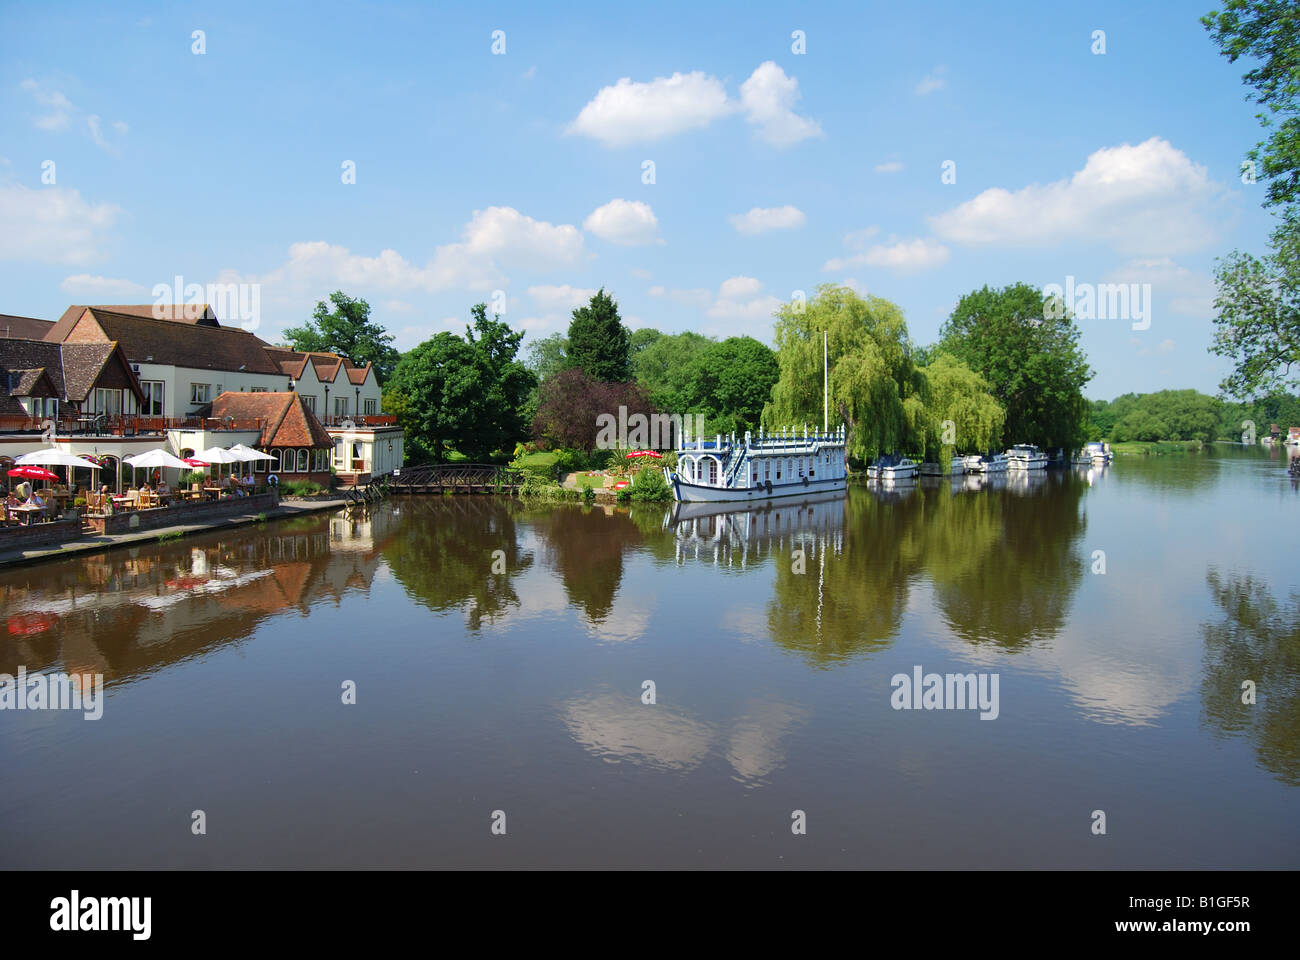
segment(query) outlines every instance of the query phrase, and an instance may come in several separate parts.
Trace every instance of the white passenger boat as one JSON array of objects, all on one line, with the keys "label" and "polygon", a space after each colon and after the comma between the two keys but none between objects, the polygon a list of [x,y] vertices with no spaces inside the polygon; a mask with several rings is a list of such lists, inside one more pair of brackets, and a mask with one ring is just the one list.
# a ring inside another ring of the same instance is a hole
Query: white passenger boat
[{"label": "white passenger boat", "polygon": [[711,439],[683,437],[677,448],[677,471],[664,473],[678,502],[751,502],[847,489],[844,427],[827,434],[808,434],[806,426],[801,434],[789,429],[771,436],[761,431],[756,438],[748,430],[743,437],[718,435]]},{"label": "white passenger boat", "polygon": [[1019,444],[1007,451],[1006,457],[1007,469],[1011,471],[1033,471],[1045,469],[1049,459],[1037,446],[1028,444]]}]

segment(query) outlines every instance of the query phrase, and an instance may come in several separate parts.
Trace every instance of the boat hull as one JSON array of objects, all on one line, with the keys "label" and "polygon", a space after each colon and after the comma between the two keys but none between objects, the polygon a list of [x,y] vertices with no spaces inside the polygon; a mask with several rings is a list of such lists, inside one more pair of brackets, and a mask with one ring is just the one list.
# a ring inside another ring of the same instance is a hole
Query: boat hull
[{"label": "boat hull", "polygon": [[757,502],[823,493],[843,492],[847,487],[847,478],[833,478],[822,480],[809,479],[808,483],[797,481],[789,483],[773,483],[770,493],[766,487],[734,488],[723,488],[693,483],[673,474],[671,481],[674,498],[679,503],[712,503]]}]

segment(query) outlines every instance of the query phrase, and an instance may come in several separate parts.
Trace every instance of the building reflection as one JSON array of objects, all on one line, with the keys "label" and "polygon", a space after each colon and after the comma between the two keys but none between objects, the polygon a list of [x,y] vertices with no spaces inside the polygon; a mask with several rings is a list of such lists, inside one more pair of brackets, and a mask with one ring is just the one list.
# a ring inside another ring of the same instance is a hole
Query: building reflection
[{"label": "building reflection", "polygon": [[260,528],[243,528],[229,535],[204,535],[175,542],[88,555],[59,563],[17,568],[0,576],[0,599],[8,642],[0,644],[0,672],[13,674],[21,664],[29,671],[50,670],[72,673],[103,673],[107,684],[126,681],[250,636],[266,619],[323,602],[340,603],[347,593],[370,591],[384,541],[398,519],[382,506],[368,514],[336,517],[319,514]]}]

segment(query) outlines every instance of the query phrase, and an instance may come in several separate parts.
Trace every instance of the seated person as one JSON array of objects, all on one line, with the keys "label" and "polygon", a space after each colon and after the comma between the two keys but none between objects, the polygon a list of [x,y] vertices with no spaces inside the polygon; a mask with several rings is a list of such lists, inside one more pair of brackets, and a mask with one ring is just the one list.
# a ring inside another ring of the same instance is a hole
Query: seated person
[{"label": "seated person", "polygon": [[159,496],[169,496],[171,492],[171,489],[164,479],[158,483],[156,491]]}]

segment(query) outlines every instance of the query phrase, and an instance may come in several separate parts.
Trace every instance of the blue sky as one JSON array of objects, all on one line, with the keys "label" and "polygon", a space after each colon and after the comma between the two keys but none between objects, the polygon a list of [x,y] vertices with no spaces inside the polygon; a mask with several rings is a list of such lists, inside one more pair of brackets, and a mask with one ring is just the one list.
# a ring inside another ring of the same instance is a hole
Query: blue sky
[{"label": "blue sky", "polygon": [[[481,5],[438,8],[423,4],[3,4],[0,62],[0,312],[54,319],[71,303],[152,303],[155,284],[236,282],[259,285],[258,334],[273,340],[334,288],[365,297],[404,349],[442,329],[462,331],[471,305],[502,291],[506,319],[536,336],[566,328],[570,308],[600,285],[614,292],[629,325],[771,339],[773,304],[826,282],[845,282],[900,304],[916,341],[930,343],[960,295],[984,284],[1151,283],[1150,328],[1135,330],[1130,317],[1079,320],[1095,374],[1090,397],[1185,386],[1213,391],[1226,366],[1209,353],[1213,260],[1234,248],[1263,251],[1271,220],[1259,207],[1264,186],[1241,183],[1243,153],[1261,137],[1236,66],[1225,62],[1197,20],[1211,3],[1150,4],[823,4]],[[1105,54],[1094,54],[1094,30],[1105,30]],[[343,162],[355,163],[355,183],[343,183]],[[504,31],[504,53],[493,54],[494,30]]]}]

